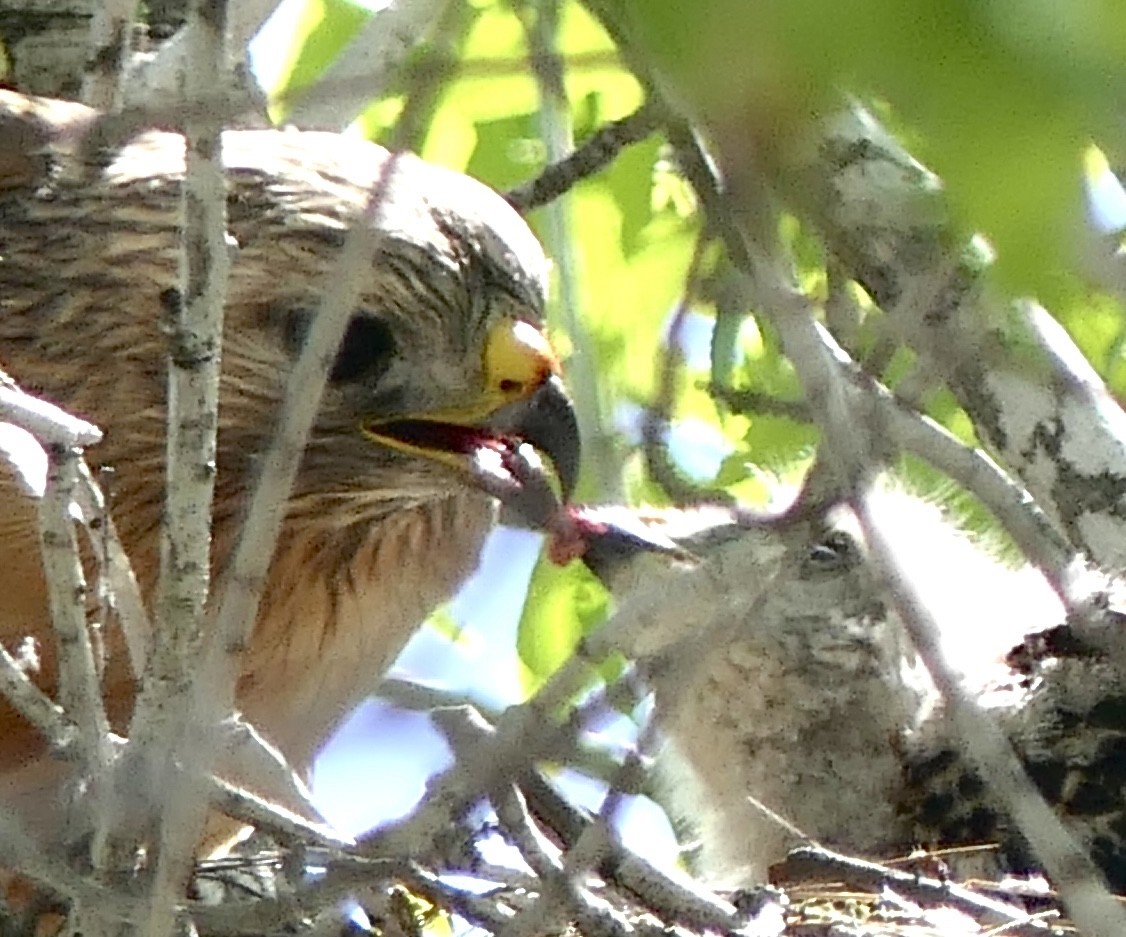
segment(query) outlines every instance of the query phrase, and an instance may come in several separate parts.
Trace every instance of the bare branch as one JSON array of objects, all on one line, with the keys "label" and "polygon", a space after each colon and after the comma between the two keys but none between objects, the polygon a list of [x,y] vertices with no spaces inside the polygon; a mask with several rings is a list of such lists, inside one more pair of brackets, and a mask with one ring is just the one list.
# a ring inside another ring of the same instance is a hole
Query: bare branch
[{"label": "bare branch", "polygon": [[[1092,861],[1075,844],[1030,782],[1005,737],[982,711],[971,705],[965,691],[941,654],[936,625],[911,588],[897,572],[894,558],[862,495],[854,504],[877,565],[924,661],[958,725],[959,733],[990,786],[1011,814],[1058,885],[1080,926],[1092,933],[1114,933],[1126,919],[1102,886]],[[864,490],[871,475],[889,459],[886,417],[865,393],[854,389],[842,378],[848,359],[815,322],[804,300],[773,264],[742,233],[722,199],[707,161],[690,139],[682,138],[689,174],[737,263],[742,264],[762,294],[761,306],[780,335],[784,350],[801,376],[810,412],[816,414],[824,435],[823,456],[841,490]]]},{"label": "bare branch", "polygon": [[248,790],[236,786],[220,778],[212,778],[210,782],[211,790],[210,803],[227,815],[253,825],[287,844],[298,844],[337,849],[351,844],[351,840],[340,836],[335,830],[325,824],[313,823],[303,817],[267,800]]},{"label": "bare branch", "polygon": [[[261,94],[245,62],[247,44],[278,5],[278,0],[240,0],[229,6],[226,16],[228,28],[228,55],[214,74],[204,71],[210,86],[203,89],[205,96],[187,98],[208,114],[225,120],[249,111],[262,111]],[[158,117],[151,125],[160,125],[169,115],[184,106],[185,98],[182,92],[182,77],[186,72],[202,67],[197,57],[199,50],[187,24],[153,54],[138,56],[129,62],[123,89],[124,108],[144,111]]]},{"label": "bare branch", "polygon": [[[949,666],[941,649],[937,623],[910,583],[899,571],[892,548],[872,514],[866,492],[851,499],[877,570],[946,706],[971,757],[994,794],[1028,840],[1049,875],[1056,881],[1075,920],[1087,933],[1109,935],[1126,926],[1126,915],[1106,890],[1092,859],[1079,847],[1027,777],[1011,745],[985,711],[974,705],[955,671]],[[769,262],[758,265],[759,282],[778,298],[765,304],[787,353],[801,377],[814,412],[818,413],[826,445],[841,483],[863,492],[868,479],[887,458],[877,440],[884,439],[880,418],[868,402],[840,379],[836,359],[825,335],[780,277],[772,276]]]},{"label": "bare branch", "polygon": [[[606,423],[600,404],[596,345],[580,313],[579,267],[572,235],[569,201],[562,197],[546,205],[543,218],[545,246],[557,269],[558,295],[555,309],[576,351],[569,363],[568,384],[572,393],[579,424],[583,427],[584,464],[590,488],[598,499],[615,500],[620,499],[620,460],[613,433]],[[530,54],[530,62],[539,93],[539,123],[549,162],[557,162],[569,157],[575,148],[563,74],[564,65],[556,46],[558,19],[558,0],[549,0],[534,7],[518,5]]]},{"label": "bare branch", "polygon": [[346,324],[358,301],[362,277],[378,245],[382,196],[397,171],[397,160],[394,156],[387,163],[364,211],[350,230],[330,277],[324,298],[310,328],[301,353],[288,380],[282,414],[272,444],[262,461],[263,468],[225,581],[216,620],[216,639],[210,646],[205,673],[212,676],[202,684],[218,681],[227,685],[222,705],[212,705],[211,686],[203,686],[196,695],[203,701],[203,712],[229,711],[234,679],[221,680],[219,673],[233,678],[235,662],[254,624],[261,591],[290,490],[319,404],[324,383]]},{"label": "bare branch", "polygon": [[27,677],[27,667],[9,653],[7,649],[0,646],[0,694],[42,733],[55,753],[61,754],[77,744],[80,736],[80,729],[66,714],[62,708]]},{"label": "bare branch", "polygon": [[[288,110],[287,120],[301,127],[330,130],[342,130],[372,101],[383,93],[409,53],[428,35],[432,27],[442,16],[447,0],[395,0],[382,5],[326,70],[323,81],[302,90]],[[333,86],[337,89],[331,92],[324,90]],[[350,87],[354,89],[350,94],[345,89]]]},{"label": "bare branch", "polygon": [[[669,919],[693,928],[733,931],[738,929],[740,923],[734,907],[692,882],[672,879],[637,855],[612,842],[600,864],[598,871],[626,891],[637,896],[649,907],[661,910]],[[537,773],[521,779],[521,787],[539,817],[550,817],[549,827],[562,838],[565,848],[571,849],[591,821],[589,815],[571,804]]]},{"label": "bare branch", "polygon": [[40,529],[44,570],[49,591],[52,618],[59,644],[59,702],[62,709],[77,724],[83,768],[89,777],[97,801],[106,796],[112,755],[108,742],[108,722],[100,692],[101,661],[96,660],[86,620],[86,584],[80,561],[70,508],[77,479],[77,451],[52,448],[50,452],[47,484],[40,506]]},{"label": "bare branch", "polygon": [[96,556],[99,579],[99,597],[104,599],[104,608],[115,611],[126,640],[134,675],[138,676],[143,673],[152,640],[152,625],[130,562],[118,535],[115,525],[106,508],[104,496],[84,461],[79,463],[75,500]]},{"label": "bare branch", "polygon": [[[1098,563],[1111,569],[1121,565],[1126,495],[1126,416],[1066,333],[1042,308],[1029,303],[1013,309],[979,282],[987,260],[972,245],[953,253],[949,247],[952,237],[937,180],[917,162],[863,109],[855,107],[831,120],[796,158],[786,194],[812,219],[834,253],[887,312],[901,335],[947,382],[973,420],[977,430],[1034,495],[1049,517]],[[1027,355],[1018,363],[1007,360],[1002,352],[1020,340]]]},{"label": "bare branch", "polygon": [[[129,843],[159,830],[147,930],[151,937],[164,937],[172,929],[175,904],[186,886],[206,804],[196,780],[174,773],[171,766],[190,751],[205,772],[211,765],[189,742],[194,666],[200,652],[211,577],[211,523],[217,447],[218,408],[223,318],[229,262],[226,234],[227,204],[221,157],[222,120],[211,114],[185,125],[185,171],[181,189],[180,290],[165,303],[172,320],[168,358],[168,436],[166,446],[166,506],[161,540],[160,573],[155,604],[159,620],[130,727],[130,746],[123,771],[129,779],[130,798],[119,784],[118,797],[130,800],[129,809],[119,800],[112,823],[119,832],[112,851],[129,850]],[[191,6],[186,30],[192,42],[191,66],[183,72],[183,96],[189,100],[206,91],[216,75],[225,74],[227,58],[227,3],[199,0]],[[118,865],[128,857],[111,855],[110,861]]]},{"label": "bare branch", "polygon": [[736,413],[747,415],[755,413],[763,413],[781,417],[803,423],[810,422],[812,418],[806,405],[801,401],[784,400],[764,393],[745,389],[728,388],[715,385],[708,385],[707,389],[709,393]]},{"label": "bare branch", "polygon": [[82,101],[89,106],[103,110],[114,110],[120,103],[121,79],[137,4],[134,0],[104,0],[96,8],[90,28],[89,49],[83,82]]},{"label": "bare branch", "polygon": [[669,457],[667,439],[671,424],[678,377],[683,368],[682,336],[684,323],[699,287],[703,255],[707,240],[702,236],[698,238],[686,280],[685,291],[669,325],[665,347],[659,361],[657,384],[652,400],[645,409],[642,424],[642,440],[647,469],[655,482],[673,502],[681,504],[704,501],[716,503],[730,502],[730,497],[723,491],[701,489],[685,479]]},{"label": "bare branch", "polygon": [[861,496],[852,502],[869,544],[874,565],[887,582],[891,596],[958,729],[960,739],[995,796],[1025,836],[1048,875],[1052,876],[1074,920],[1086,934],[1110,936],[1126,927],[1126,913],[1105,888],[1096,865],[1080,847],[1029,779],[1010,743],[991,718],[971,701],[955,672],[949,667],[938,644],[938,625],[909,582],[897,573],[894,556],[878,524],[874,523],[865,496]]},{"label": "bare branch", "polygon": [[505,197],[520,213],[525,213],[555,200],[579,183],[605,169],[624,149],[653,135],[660,128],[660,111],[654,104],[646,103],[630,115],[602,126],[566,156],[545,168],[538,177],[506,192]]},{"label": "bare branch", "polygon": [[449,82],[455,78],[466,63],[459,60],[459,55],[477,15],[476,9],[461,3],[447,3],[435,25],[428,43],[407,63],[400,81],[403,89],[404,104],[384,144],[392,151],[405,150],[420,152],[437,109]]},{"label": "bare branch", "polygon": [[1019,907],[985,897],[957,884],[842,855],[819,846],[804,846],[793,849],[786,860],[781,875],[783,884],[799,883],[813,878],[841,882],[847,889],[880,891],[888,886],[915,900],[937,902],[957,908],[969,914],[982,925],[1027,937],[1042,937],[1049,929],[1043,924],[1035,921]]},{"label": "bare branch", "polygon": [[61,408],[21,391],[0,372],[0,419],[18,426],[31,434],[45,447],[57,447],[62,449],[83,448],[101,441],[102,433],[100,429],[87,421],[74,417]]},{"label": "bare branch", "polygon": [[[1009,482],[1000,469],[983,454],[974,454],[936,424],[896,403],[889,392],[873,380],[868,405],[880,409],[881,434],[893,433],[892,445],[918,452],[981,497],[1029,559],[1042,570],[1069,606],[1076,606],[1084,596],[1071,596],[1074,580],[1070,552],[1023,491]],[[774,273],[763,277],[764,264],[755,258],[754,248],[742,234],[730,204],[724,198],[714,167],[694,135],[675,125],[670,130],[686,172],[709,214],[709,221],[723,239],[730,255],[747,272],[760,271],[751,277],[766,297],[767,308],[795,302],[804,305],[789,285],[780,285]],[[819,340],[811,337],[804,347],[810,361],[835,359],[835,366],[848,371],[852,364],[826,333]],[[820,401],[807,399],[803,405],[810,414],[824,414]],[[841,426],[850,426],[848,414]],[[791,340],[798,337],[790,330]]]},{"label": "bare branch", "polygon": [[966,446],[940,424],[900,404],[887,389],[873,382],[869,390],[879,402],[888,432],[900,448],[917,454],[979,498],[998,520],[1027,559],[1040,570],[1066,604],[1069,600],[1069,588],[1075,564],[1074,553],[1051,525],[1024,489],[1014,483],[986,452]]}]

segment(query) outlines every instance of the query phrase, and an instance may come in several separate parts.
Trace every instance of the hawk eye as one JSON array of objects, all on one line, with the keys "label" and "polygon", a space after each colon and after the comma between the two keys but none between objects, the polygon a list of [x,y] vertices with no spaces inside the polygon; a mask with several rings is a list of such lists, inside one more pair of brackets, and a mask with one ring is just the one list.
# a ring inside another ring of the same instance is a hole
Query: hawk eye
[{"label": "hawk eye", "polygon": [[[375,380],[388,370],[397,352],[397,344],[390,328],[383,320],[361,309],[353,315],[342,338],[328,380],[333,385]],[[304,309],[288,313],[285,324],[285,342],[291,354],[295,356],[301,352],[313,315]]]},{"label": "hawk eye", "polygon": [[388,369],[396,353],[396,342],[389,326],[383,320],[361,313],[352,318],[341,341],[334,364],[329,376],[330,383],[337,384],[376,379]]}]

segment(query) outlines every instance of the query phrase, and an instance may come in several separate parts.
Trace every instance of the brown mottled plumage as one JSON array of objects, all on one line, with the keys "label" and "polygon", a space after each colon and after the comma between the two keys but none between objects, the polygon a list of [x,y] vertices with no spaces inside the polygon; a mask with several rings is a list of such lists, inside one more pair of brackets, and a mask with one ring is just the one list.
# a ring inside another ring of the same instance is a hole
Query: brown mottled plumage
[{"label": "brown mottled plumage", "polygon": [[[530,230],[499,196],[471,179],[348,137],[316,133],[245,131],[225,134],[230,236],[234,241],[223,346],[214,564],[221,571],[271,433],[287,376],[347,231],[387,169],[377,222],[382,236],[324,398],[288,509],[239,685],[238,705],[303,770],[329,732],[371,689],[420,621],[472,571],[495,509],[436,437],[505,414],[544,397],[563,421],[556,438],[560,475],[570,474],[577,443],[541,329],[546,261]],[[183,172],[183,140],[173,134],[146,132],[98,169],[74,165],[67,128],[90,119],[84,108],[0,92],[0,365],[26,389],[100,425],[107,437],[87,454],[93,464],[115,469],[108,482],[111,511],[147,596],[155,585],[163,491],[166,311],[177,284],[179,179]],[[9,647],[32,634],[42,653],[41,684],[53,690],[55,656],[38,556],[35,505],[0,459],[0,639]],[[41,738],[0,700],[0,799],[52,807]],[[115,725],[123,729],[135,689],[117,630],[110,628],[105,693]],[[398,446],[360,432],[360,424],[435,415],[433,446]]]}]

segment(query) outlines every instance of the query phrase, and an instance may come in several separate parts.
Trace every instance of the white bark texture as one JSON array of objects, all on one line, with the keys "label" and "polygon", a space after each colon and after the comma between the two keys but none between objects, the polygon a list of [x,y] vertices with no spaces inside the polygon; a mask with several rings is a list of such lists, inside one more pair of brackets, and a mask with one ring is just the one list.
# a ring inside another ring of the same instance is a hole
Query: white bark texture
[{"label": "white bark texture", "polygon": [[973,419],[979,434],[1077,548],[1106,569],[1120,567],[1126,551],[1126,416],[1070,338],[1048,312],[1032,302],[1013,303],[989,290],[982,281],[983,258],[968,246],[959,248],[947,223],[940,184],[860,107],[843,111],[794,168],[791,194],[847,269],[889,315],[901,339],[920,354],[934,375],[946,383]]}]

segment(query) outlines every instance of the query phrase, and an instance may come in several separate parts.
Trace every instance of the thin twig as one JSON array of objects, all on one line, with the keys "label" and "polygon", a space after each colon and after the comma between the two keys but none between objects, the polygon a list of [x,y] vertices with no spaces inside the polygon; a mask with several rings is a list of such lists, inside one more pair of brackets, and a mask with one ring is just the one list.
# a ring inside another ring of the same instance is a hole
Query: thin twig
[{"label": "thin twig", "polygon": [[955,907],[971,916],[983,926],[1000,927],[1027,937],[1041,937],[1051,929],[1036,921],[1019,907],[983,896],[954,883],[930,878],[915,873],[896,870],[887,866],[843,855],[819,846],[800,846],[790,852],[780,870],[782,885],[799,884],[810,879],[838,881],[848,887],[876,892],[888,886],[914,900],[936,902]]},{"label": "thin twig", "polygon": [[[1045,575],[1069,604],[1060,584],[1070,581],[1066,571],[1070,557],[1060,539],[1031,501],[987,456],[964,447],[932,421],[896,405],[892,396],[874,380],[871,387],[885,427],[899,434],[892,444],[918,452],[979,496],[1026,555]],[[741,232],[731,204],[726,198],[713,164],[696,136],[685,125],[673,123],[668,130],[683,168],[706,210],[710,224],[722,239],[732,260],[755,281],[755,271],[764,267],[754,259],[749,243]],[[808,394],[804,405],[809,413],[816,414],[818,409],[810,404]],[[774,285],[774,295],[790,288]],[[842,362],[848,361],[842,351],[835,356]]]},{"label": "thin twig", "polygon": [[289,893],[270,899],[230,902],[216,906],[192,902],[186,903],[185,909],[200,933],[213,937],[260,937],[264,934],[291,932],[295,927],[295,923],[313,920],[328,909],[338,909],[343,902],[362,890],[391,880],[402,864],[399,860],[376,860],[350,856],[338,856],[329,862],[326,874],[317,879],[303,882]]},{"label": "thin twig", "polygon": [[0,694],[46,738],[54,754],[61,754],[72,748],[80,737],[80,730],[59,705],[46,694],[28,677],[26,668],[2,646],[0,646]]},{"label": "thin twig", "polygon": [[335,849],[340,849],[351,844],[351,840],[341,837],[331,826],[311,822],[299,815],[225,780],[209,776],[210,803],[228,816],[253,825],[279,840],[284,845],[297,844]]},{"label": "thin twig", "polygon": [[897,445],[922,457],[981,500],[1011,537],[1023,554],[1044,576],[1067,606],[1069,600],[1068,587],[1074,556],[1070,547],[1056,531],[1025,490],[1013,481],[985,451],[968,447],[943,426],[925,415],[903,405],[883,386],[873,382],[868,390],[879,403],[884,426]]},{"label": "thin twig", "polygon": [[[994,794],[1017,825],[1050,876],[1056,881],[1074,918],[1088,933],[1110,935],[1126,927],[1126,916],[1102,886],[1095,864],[1079,847],[1037,791],[996,723],[971,701],[941,650],[938,626],[909,581],[900,574],[889,542],[873,518],[866,493],[849,499],[869,547],[870,559],[957,726],[958,734]],[[851,389],[841,376],[840,359],[844,354],[814,321],[808,309],[768,261],[758,265],[758,281],[775,299],[764,304],[782,339],[784,349],[804,382],[807,397],[814,406],[839,480],[855,490],[864,491],[866,477],[877,470],[887,459],[884,425],[872,396]]]},{"label": "thin twig", "polygon": [[[338,90],[332,95],[320,93],[320,83],[293,90],[293,102],[286,108],[286,118],[298,126],[326,130],[344,130],[370,102],[384,95],[408,55],[427,37],[436,21],[441,18],[443,7],[451,0],[387,0],[360,28],[356,36],[332,60],[324,72],[326,80],[336,83]],[[344,83],[357,78],[352,94],[343,91]]]},{"label": "thin twig", "polygon": [[673,503],[681,504],[705,502],[722,504],[731,502],[730,495],[721,490],[701,488],[688,481],[670,458],[668,440],[677,388],[677,380],[684,366],[683,332],[684,325],[698,290],[707,238],[701,234],[697,241],[685,280],[684,291],[670,322],[664,350],[659,353],[657,385],[643,416],[641,434],[646,466],[651,477]]},{"label": "thin twig", "polygon": [[804,401],[783,400],[766,393],[745,389],[729,388],[712,384],[705,388],[711,396],[728,407],[735,413],[743,415],[759,414],[763,413],[788,419],[802,423],[812,422],[812,417]]},{"label": "thin twig", "polygon": [[522,858],[543,883],[563,871],[563,864],[556,849],[542,832],[531,815],[522,792],[513,784],[509,784],[493,799],[498,821],[512,843],[520,852]]},{"label": "thin twig", "polygon": [[[852,368],[851,380],[863,383],[879,407],[885,431],[896,447],[920,456],[981,500],[1011,537],[1026,558],[1041,572],[1066,605],[1070,604],[1069,591],[1074,555],[1069,545],[1056,531],[1024,490],[983,450],[970,448],[939,423],[910,407],[879,382]],[[801,422],[810,422],[812,411],[804,401],[782,401],[761,393],[712,386],[710,392],[738,412],[773,412]]]},{"label": "thin twig", "polygon": [[[392,186],[399,158],[389,157],[362,213],[351,228],[328,280],[326,291],[289,379],[278,425],[271,446],[260,461],[263,467],[227,573],[216,618],[215,639],[210,644],[206,673],[232,673],[253,627],[275,542],[304,448],[319,406],[324,383],[347,322],[357,304],[363,279],[380,240],[383,192]],[[225,692],[222,706],[206,706],[207,711],[229,710],[231,690]]]},{"label": "thin twig", "polygon": [[132,23],[136,14],[137,0],[105,0],[95,6],[88,38],[89,49],[84,70],[81,101],[89,106],[106,111],[115,109],[120,102],[121,83]]},{"label": "thin twig", "polygon": [[[206,808],[206,799],[195,777],[174,773],[175,761],[194,757],[204,772],[213,763],[191,744],[192,694],[211,582],[211,524],[217,454],[218,409],[223,319],[230,259],[226,237],[227,203],[222,158],[222,119],[209,113],[185,125],[185,170],[181,188],[180,292],[173,306],[169,353],[165,515],[161,533],[160,572],[155,605],[159,621],[130,728],[129,773],[139,771],[141,780],[158,786],[141,792],[158,809],[155,817],[131,804],[129,822],[116,819],[127,841],[157,820],[156,873],[150,892],[149,937],[167,937],[173,926],[175,902],[183,895],[190,876],[192,858]],[[227,73],[227,0],[192,0],[183,36],[193,55],[183,77],[183,92],[188,101],[207,90],[215,76]]]},{"label": "thin twig", "polygon": [[1050,808],[1023,769],[1017,755],[994,721],[969,699],[958,678],[946,662],[938,641],[938,625],[907,579],[898,574],[891,548],[873,518],[863,495],[852,502],[870,549],[872,562],[884,581],[923,661],[938,688],[958,730],[958,735],[994,796],[1014,822],[1049,875],[1056,884],[1071,915],[1084,932],[1093,935],[1121,934],[1126,926],[1126,913],[1106,890],[1097,867]]},{"label": "thin twig", "polygon": [[[574,807],[535,771],[525,771],[517,775],[507,773],[506,777],[519,777],[520,788],[534,801],[536,817],[550,817],[549,826],[562,840],[567,856],[593,855],[594,869],[644,901],[646,905],[669,920],[681,922],[691,927],[718,928],[722,931],[736,931],[741,924],[735,909],[712,894],[671,879],[641,858],[627,851],[612,837],[598,836],[598,841],[582,838],[593,822],[589,814]],[[467,753],[488,749],[496,738],[483,721],[478,719],[462,720],[455,735]],[[569,719],[573,729],[563,736],[569,739],[586,720],[585,713],[603,710],[606,701],[597,693]],[[632,772],[632,780],[617,785],[621,789],[631,790],[640,779],[637,762],[625,771]],[[604,822],[616,809],[616,801],[604,803]],[[559,757],[558,737],[551,742],[551,750]],[[525,814],[521,822],[535,822]],[[557,864],[552,859],[545,868],[552,868]],[[530,721],[526,724],[533,728],[536,722]],[[548,694],[551,699],[557,698],[554,692]]]},{"label": "thin twig", "polygon": [[[543,217],[545,245],[557,271],[558,295],[554,312],[558,315],[575,351],[568,363],[568,380],[579,425],[583,427],[584,466],[588,493],[598,500],[620,500],[620,460],[615,437],[606,424],[600,401],[597,346],[581,314],[579,265],[572,234],[569,198],[558,198],[546,205]],[[529,60],[539,93],[539,123],[549,162],[560,162],[574,153],[573,131],[564,78],[564,62],[557,48],[558,0],[548,0],[534,5],[517,5],[529,49]]]},{"label": "thin twig", "polygon": [[404,89],[404,105],[384,144],[392,151],[403,150],[420,151],[427,132],[432,124],[434,115],[446,89],[462,66],[460,52],[471,27],[479,15],[479,11],[467,3],[447,3],[434,29],[430,41],[404,70],[402,82]]},{"label": "thin twig", "polygon": [[212,634],[208,642],[192,700],[191,743],[194,758],[210,765],[223,741],[213,729],[232,709],[240,659],[254,625],[274,547],[304,447],[319,405],[326,376],[347,323],[358,301],[361,283],[379,242],[384,191],[392,184],[398,166],[397,158],[391,157],[382,169],[379,181],[373,188],[366,207],[348,233],[319,310],[312,323],[302,351],[288,379],[285,397],[272,443],[262,460],[262,470],[222,586]]},{"label": "thin twig", "polygon": [[[927,668],[957,723],[960,735],[989,785],[1059,886],[1075,921],[1091,934],[1113,934],[1126,927],[1126,917],[1108,895],[1090,858],[1078,847],[1028,779],[1007,740],[988,716],[970,703],[939,649],[936,623],[897,569],[881,530],[873,522],[864,496],[853,500],[877,570],[881,574]],[[712,221],[728,243],[729,251],[761,291],[763,310],[782,338],[783,349],[800,375],[811,411],[817,415],[836,482],[846,490],[863,490],[865,478],[888,460],[890,454],[884,428],[886,423],[873,397],[851,388],[841,376],[847,357],[814,320],[806,302],[768,257],[757,257],[755,248],[741,231],[695,138],[681,138],[690,176]]]},{"label": "thin twig", "polygon": [[152,640],[152,625],[128,556],[122,544],[115,525],[106,507],[104,496],[86,463],[82,460],[78,467],[78,482],[75,492],[75,502],[79,509],[96,557],[100,582],[104,582],[104,591],[108,607],[114,610],[124,635],[134,675],[138,677],[143,673]]},{"label": "thin twig", "polygon": [[398,875],[399,879],[411,889],[436,905],[459,915],[487,932],[496,933],[511,920],[512,912],[496,899],[487,896],[479,897],[467,891],[451,887],[434,874],[415,864],[410,865]]},{"label": "thin twig", "polygon": [[[591,872],[599,868],[614,846],[613,824],[626,794],[638,792],[644,772],[639,752],[632,752],[627,757],[608,791],[598,815],[593,822],[586,824],[578,838],[568,846],[561,868],[549,868],[543,877],[545,888],[535,903],[514,920],[513,924],[501,933],[518,935],[540,932],[539,928],[557,918],[573,919],[583,933],[615,935],[629,933],[631,929],[611,905],[590,893],[587,883]],[[654,723],[650,723],[642,734],[639,746],[655,744]],[[577,710],[573,720],[581,726],[583,719]]]},{"label": "thin twig", "polygon": [[830,256],[826,261],[826,267],[828,290],[824,305],[826,325],[835,338],[851,355],[856,356],[856,343],[859,336],[862,320],[861,308],[854,293],[856,288],[846,268],[839,258]]},{"label": "thin twig", "polygon": [[99,428],[90,422],[76,418],[61,408],[22,391],[0,370],[0,419],[24,429],[38,440],[44,448],[55,447],[66,449],[87,447],[100,442],[103,434]]},{"label": "thin twig", "polygon": [[47,485],[39,507],[42,554],[52,619],[59,645],[59,703],[63,711],[78,727],[83,770],[90,776],[95,804],[106,796],[112,754],[108,744],[109,725],[102,699],[99,676],[100,666],[95,659],[86,618],[86,584],[80,560],[70,507],[77,481],[79,455],[76,450],[51,448],[49,452]]},{"label": "thin twig", "polygon": [[504,197],[518,212],[525,213],[554,201],[582,181],[600,172],[614,160],[622,150],[651,136],[660,128],[660,111],[654,104],[647,102],[631,114],[602,126],[567,155],[547,166],[537,177],[506,192]]}]

